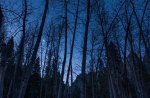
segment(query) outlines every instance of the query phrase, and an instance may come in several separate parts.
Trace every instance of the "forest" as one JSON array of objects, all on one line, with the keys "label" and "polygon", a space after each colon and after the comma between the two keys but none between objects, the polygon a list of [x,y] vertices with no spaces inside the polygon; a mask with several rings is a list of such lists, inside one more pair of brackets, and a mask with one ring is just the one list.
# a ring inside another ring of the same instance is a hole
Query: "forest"
[{"label": "forest", "polygon": [[150,0],[0,0],[0,98],[150,98]]}]

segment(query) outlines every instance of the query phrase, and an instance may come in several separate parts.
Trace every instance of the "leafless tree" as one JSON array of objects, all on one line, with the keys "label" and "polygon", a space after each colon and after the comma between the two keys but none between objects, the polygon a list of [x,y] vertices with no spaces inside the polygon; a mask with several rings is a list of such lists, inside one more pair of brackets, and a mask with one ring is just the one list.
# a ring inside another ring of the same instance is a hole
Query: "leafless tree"
[{"label": "leafless tree", "polygon": [[81,72],[82,78],[81,85],[82,83],[81,87],[81,89],[80,92],[81,90],[80,98],[86,98],[86,75],[85,77],[86,71],[86,62],[87,50],[87,46],[88,36],[89,28],[90,18],[91,0],[86,0],[87,7],[86,10],[87,11],[86,14],[86,22],[85,26],[84,39],[83,47],[82,60],[82,67]]},{"label": "leafless tree", "polygon": [[[69,64],[67,74],[66,82],[66,86],[69,86],[69,73],[71,73],[71,85],[73,82],[73,77],[72,73],[73,75],[72,70],[73,72],[72,65],[72,60],[73,56],[74,46],[76,36],[76,32],[77,28],[78,18],[79,8],[80,0],[78,0],[77,5],[77,7],[75,15],[75,21],[74,25],[73,36],[70,50],[71,51],[70,54]],[[68,93],[68,89],[67,92],[65,93]]]},{"label": "leafless tree", "polygon": [[25,93],[28,82],[29,79],[31,75],[32,67],[35,62],[36,57],[39,46],[43,32],[43,30],[45,22],[48,9],[48,4],[49,6],[48,2],[49,4],[49,0],[46,0],[45,5],[45,6],[42,19],[39,31],[37,40],[34,47],[32,57],[31,55],[31,59],[26,72],[25,75],[24,80],[23,80],[21,85],[20,90],[18,97],[19,98],[23,98]]},{"label": "leafless tree", "polygon": [[68,10],[68,1],[66,0],[64,0],[65,14],[65,43],[64,52],[64,56],[62,64],[62,68],[61,72],[60,81],[58,92],[58,94],[57,98],[61,98],[62,94],[63,96],[62,92],[62,88],[64,75],[65,68],[67,56],[67,46],[68,32],[68,13],[67,8]]}]

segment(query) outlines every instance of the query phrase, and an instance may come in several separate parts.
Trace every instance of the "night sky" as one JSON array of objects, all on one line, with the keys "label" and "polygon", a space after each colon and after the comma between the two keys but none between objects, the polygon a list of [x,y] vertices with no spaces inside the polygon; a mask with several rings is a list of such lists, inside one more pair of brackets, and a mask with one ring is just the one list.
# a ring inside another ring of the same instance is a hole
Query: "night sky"
[{"label": "night sky", "polygon": [[[7,19],[7,21],[11,21],[13,23],[7,22],[4,24],[6,25],[5,29],[8,34],[8,39],[12,36],[16,37],[15,38],[15,45],[17,46],[18,44],[21,32],[21,28],[19,28],[22,24],[20,20],[22,20],[19,18],[15,19],[15,17],[21,15],[22,10],[22,0],[1,0],[1,2],[0,3],[3,9]],[[79,25],[78,25],[75,43],[75,46],[73,60],[73,65],[75,73],[77,73],[73,75],[79,74],[81,69],[81,62],[82,56],[81,56],[83,40],[84,28],[84,21],[79,21]],[[44,0],[28,0],[28,6],[29,14],[27,19],[27,23],[29,24],[27,27],[34,24],[37,20],[38,21],[40,22],[42,13],[43,13],[43,9],[45,3]],[[50,4],[46,21],[46,24],[48,24],[53,21],[55,21],[56,18],[60,18],[60,16],[63,16],[63,2],[60,0],[50,0]],[[106,3],[105,7],[108,12],[109,15],[112,16],[115,14],[111,12],[114,10],[118,10],[117,9],[119,6],[121,0],[104,0]],[[82,19],[86,18],[85,17],[85,1],[83,0],[81,0],[80,7],[81,12],[80,13],[79,17]],[[69,54],[71,41],[72,37],[72,31],[70,30],[67,32],[69,33],[68,44],[68,50],[67,55],[68,53],[67,60],[67,64],[65,65],[68,65]],[[74,15],[71,14],[73,13],[68,13],[68,19],[70,28],[73,27],[74,21]],[[89,36],[89,40],[90,38],[90,34],[95,27],[95,20],[91,20],[90,26],[91,30]],[[71,0],[69,2],[71,6],[68,6],[69,11],[73,12],[75,9],[75,7],[70,3],[72,3]],[[46,35],[43,35],[42,41],[42,45],[44,51],[45,49],[45,41]],[[60,51],[62,55],[61,56],[61,62],[63,59],[63,49],[62,45]],[[45,25],[44,32],[46,32],[49,25]],[[15,12],[14,14],[13,12],[11,13],[7,12],[7,10],[14,10]],[[64,40],[62,40],[60,44],[64,44]],[[39,48],[39,56],[40,54],[41,48],[40,50]],[[90,40],[89,41],[88,43],[90,44]],[[90,45],[87,47],[90,48]],[[110,16],[110,20],[112,20],[111,18]],[[43,52],[43,56],[44,58],[44,54]],[[93,15],[92,17],[94,17]],[[89,63],[88,61],[87,63]],[[31,13],[33,14],[30,14]]]},{"label": "night sky", "polygon": [[[82,56],[81,56],[83,40],[84,28],[83,21],[79,21],[80,24],[78,26],[76,37],[74,53],[73,57],[73,61],[74,69],[75,73],[79,74],[81,69],[81,62]],[[29,14],[28,19],[27,17],[27,21],[29,24],[34,21],[41,20],[41,16],[43,12],[44,2],[45,4],[44,0],[28,0],[28,10],[32,9],[31,10],[32,15]],[[60,15],[63,15],[62,10],[63,12],[63,2],[60,0],[50,0],[50,4],[48,12],[48,17],[46,21],[46,24],[48,24],[52,21],[56,21],[54,20],[57,16],[59,19]],[[17,14],[21,15],[22,10],[19,9],[22,9],[22,1],[20,0],[1,0],[2,2],[2,4],[1,4],[3,8],[8,9],[15,10],[15,11]],[[20,33],[20,29],[22,28],[18,29],[18,25],[21,26],[21,22],[15,19],[13,24],[6,24],[8,25],[6,29],[7,30],[9,34],[8,33],[8,38],[12,37],[10,36],[15,36],[16,45],[18,45],[19,40],[21,32]],[[105,4],[107,5],[105,6],[110,13],[111,13],[112,9],[116,9],[115,6],[120,1],[114,0],[103,0],[106,2],[110,2]],[[83,0],[81,0],[80,7],[79,9],[84,10],[82,11],[81,12],[79,17],[82,19],[86,18],[85,17],[85,1]],[[72,38],[72,31],[68,31],[69,35],[68,42],[68,53],[67,60],[68,58],[69,60],[70,43],[71,45],[70,41]],[[74,21],[74,17],[70,12],[68,15],[69,19],[70,27],[73,26]],[[12,12],[9,16],[8,14],[8,19],[13,19],[17,16],[13,13]],[[43,49],[45,46],[45,35],[43,35],[42,43]],[[68,8],[70,11],[74,11],[75,9],[76,8],[72,6],[68,6]],[[63,47],[61,47],[60,51],[62,55],[61,60],[63,60]],[[92,24],[96,23],[95,22],[95,19],[93,22],[93,19],[91,23],[91,28],[94,28]],[[45,25],[45,30],[44,28],[45,32],[48,25]],[[64,41],[60,42],[63,44]],[[69,3],[72,3],[71,0]],[[87,46],[90,48],[90,45]],[[38,50],[41,51],[40,49]],[[69,4],[71,5],[73,4]],[[88,43],[90,43],[89,41]],[[40,52],[39,53],[40,56]],[[67,61],[68,64],[68,60]],[[87,63],[89,63],[88,61]],[[67,63],[66,65],[68,65]],[[44,55],[43,56],[44,58]]]}]

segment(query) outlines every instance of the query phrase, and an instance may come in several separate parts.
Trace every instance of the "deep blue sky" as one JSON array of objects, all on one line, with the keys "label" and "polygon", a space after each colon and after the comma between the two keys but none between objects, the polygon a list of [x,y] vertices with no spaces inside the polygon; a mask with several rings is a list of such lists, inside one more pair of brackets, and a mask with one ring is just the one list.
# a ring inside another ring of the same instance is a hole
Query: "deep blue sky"
[{"label": "deep blue sky", "polygon": [[[81,61],[82,57],[81,55],[83,40],[84,29],[84,25],[79,25],[77,31],[75,45],[73,60],[74,69],[77,74],[80,73],[81,65]],[[28,2],[28,7],[29,11],[27,11],[32,13],[32,14],[28,16],[27,21],[28,23],[34,21],[41,20],[41,17],[42,15],[45,2],[44,0],[27,0]],[[61,16],[59,15],[63,15],[63,2],[59,2],[64,0],[50,0],[50,4],[49,8],[48,15],[46,22],[46,24],[48,24],[55,19],[55,18]],[[2,7],[7,9],[14,10],[17,14],[21,15],[22,9],[22,0],[1,0]],[[8,24],[6,30],[8,33],[8,37],[13,36],[15,36],[16,44],[18,44],[19,43],[19,39],[22,32],[18,31],[22,28],[18,29],[18,26],[21,26],[21,21],[15,20],[14,21],[12,24]],[[108,8],[107,10],[111,11],[116,3],[117,0],[103,0],[110,3],[106,3],[106,8]],[[68,65],[69,54],[71,41],[72,37],[71,31],[69,31],[68,45],[68,49],[67,64],[65,65]],[[69,19],[70,27],[72,27],[74,22],[74,17],[72,14],[68,14]],[[7,15],[8,19],[12,19],[16,17],[16,14],[15,17],[13,13],[9,15]],[[80,5],[80,9],[86,10],[87,9],[83,9],[85,5],[83,5],[84,0],[80,0],[83,2]],[[84,10],[81,14],[80,12],[80,17],[83,18],[85,17],[85,12]],[[70,11],[74,11],[74,7],[72,6],[68,6],[68,8]],[[42,42],[44,48],[45,42],[45,36],[43,36]],[[63,47],[61,47],[61,59],[63,59]],[[48,25],[45,25],[45,31],[46,29]],[[17,32],[18,32],[16,36],[15,33]],[[63,44],[63,39],[61,43]],[[91,25],[93,24],[91,21]],[[71,1],[70,3],[72,3]],[[92,26],[91,28],[93,28]],[[88,61],[87,63],[89,63]],[[81,21],[80,22],[81,24]],[[90,46],[89,47],[90,49]],[[40,49],[39,50],[40,52]]]},{"label": "deep blue sky", "polygon": [[[82,52],[81,54],[82,49],[83,39],[84,29],[84,25],[82,24],[80,25],[78,25],[78,27],[76,37],[74,54],[73,59],[73,63],[75,72],[78,74],[80,73],[81,66]],[[29,12],[33,13],[32,14],[28,16],[27,21],[29,23],[35,21],[40,21],[43,11],[43,9],[45,2],[44,0],[27,0],[28,2],[28,6]],[[63,16],[63,2],[59,2],[64,0],[50,0],[50,4],[47,18],[45,27],[44,32],[46,31],[49,25],[48,24],[55,20],[56,16],[58,18],[61,16]],[[0,3],[2,6],[2,8],[9,9],[14,11],[18,14],[20,15],[22,11],[22,0],[1,0]],[[13,35],[13,37],[15,33],[18,32],[16,36],[15,35],[16,44],[18,44],[21,33],[22,33],[18,27],[21,26],[21,21],[17,20],[13,20],[13,22],[12,23],[8,22],[9,24],[6,24],[7,27],[6,30],[8,34],[8,38],[9,37]],[[119,7],[120,1],[124,1],[122,0],[104,0],[106,5],[105,7],[108,12],[110,19],[114,14],[111,13],[111,12]],[[68,44],[68,49],[67,64],[66,64],[68,67],[68,63],[70,47],[72,36],[70,29],[68,32],[69,33]],[[80,9],[84,10],[80,14],[80,18],[84,19],[86,9],[84,9],[84,0],[79,0],[83,2],[80,5]],[[72,28],[74,23],[74,17],[73,15],[69,13],[68,15],[69,23],[70,28]],[[8,13],[6,13],[7,19],[14,19],[17,15],[13,16],[15,15],[12,13],[8,15]],[[91,20],[90,27],[90,28],[94,28],[95,26],[95,20]],[[62,46],[60,50],[61,52],[61,61],[63,58],[63,45]],[[71,5],[72,6],[68,6],[68,8],[70,11],[74,11],[74,7]],[[44,48],[45,42],[45,36],[43,36],[42,42]],[[90,48],[90,40],[89,41],[88,48]],[[61,44],[62,44],[64,44],[64,40],[62,40]],[[79,21],[81,23],[86,21]],[[139,1],[143,1],[141,0],[136,0]],[[90,34],[89,33],[89,37],[90,39]],[[70,3],[72,3],[71,0],[70,1]],[[58,20],[57,22],[59,22]],[[89,63],[88,61],[87,63]],[[142,2],[141,3],[142,5]],[[90,32],[91,34],[91,31]],[[88,58],[89,60],[89,57]]]}]

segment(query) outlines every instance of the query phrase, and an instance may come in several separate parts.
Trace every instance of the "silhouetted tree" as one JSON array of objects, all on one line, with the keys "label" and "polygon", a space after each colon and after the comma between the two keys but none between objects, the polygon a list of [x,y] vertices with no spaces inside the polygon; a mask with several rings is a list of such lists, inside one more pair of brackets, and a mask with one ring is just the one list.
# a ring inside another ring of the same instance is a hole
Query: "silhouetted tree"
[{"label": "silhouetted tree", "polygon": [[[71,72],[71,85],[73,81],[73,77],[72,73],[73,75],[72,61],[73,56],[74,46],[76,35],[77,26],[78,20],[79,8],[80,0],[78,0],[77,3],[77,7],[75,15],[75,20],[74,25],[73,36],[70,50],[71,52],[70,53],[69,64],[68,68],[66,81],[66,85],[69,86],[69,75]],[[68,88],[66,87],[65,91],[66,89],[66,98],[68,95]]]},{"label": "silhouetted tree", "polygon": [[65,69],[66,62],[67,56],[67,50],[68,46],[67,48],[68,33],[68,9],[67,11],[68,7],[68,1],[66,0],[64,0],[65,14],[65,43],[64,52],[64,56],[62,64],[62,68],[61,73],[60,82],[58,90],[58,94],[57,98],[61,98],[63,94],[62,89],[63,85],[63,81]]},{"label": "silhouetted tree", "polygon": [[[8,97],[10,94],[10,88],[8,87],[12,84],[12,80],[11,82],[13,75],[12,73],[14,72],[14,62],[15,58],[14,53],[14,39],[12,38],[8,41],[7,46],[7,60],[8,58],[7,63],[8,67],[7,67],[5,76],[4,85],[4,97],[7,98],[8,98]],[[8,77],[9,76],[11,77]]]},{"label": "silhouetted tree", "polygon": [[41,76],[40,65],[40,60],[41,59],[37,58],[34,65],[33,64],[33,69],[31,77],[30,77],[26,92],[25,97],[23,98],[40,98],[40,90],[41,78],[40,74]]},{"label": "silhouetted tree", "polygon": [[82,67],[81,71],[82,75],[82,78],[81,85],[82,83],[81,88],[80,92],[81,90],[80,97],[81,98],[86,98],[86,76],[85,78],[86,70],[86,58],[87,48],[88,34],[89,30],[90,16],[91,12],[90,14],[91,5],[91,1],[89,0],[87,0],[86,4],[87,4],[86,8],[87,6],[86,10],[87,8],[86,12],[87,10],[86,15],[86,22],[85,26],[84,39],[83,47],[82,62]]},{"label": "silhouetted tree", "polygon": [[24,97],[24,96],[28,82],[29,78],[30,78],[33,65],[35,62],[36,57],[38,50],[41,39],[43,32],[43,30],[45,22],[48,9],[48,4],[49,6],[48,2],[49,4],[49,0],[46,0],[45,5],[45,6],[42,19],[39,31],[37,40],[34,47],[32,56],[31,57],[29,65],[26,66],[28,66],[27,71],[26,71],[24,80],[22,82],[19,93],[18,98],[20,98]]}]

